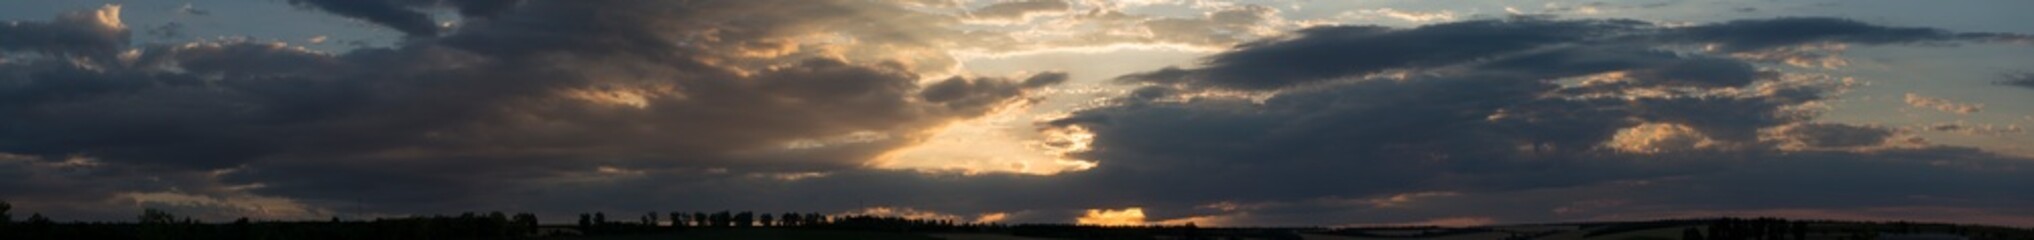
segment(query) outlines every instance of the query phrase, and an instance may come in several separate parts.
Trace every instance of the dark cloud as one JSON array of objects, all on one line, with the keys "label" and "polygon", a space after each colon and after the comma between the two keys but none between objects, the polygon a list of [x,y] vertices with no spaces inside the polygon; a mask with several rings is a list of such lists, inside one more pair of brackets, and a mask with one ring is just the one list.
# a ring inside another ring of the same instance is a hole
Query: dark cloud
[{"label": "dark cloud", "polygon": [[1998,82],[1998,84],[2011,86],[2015,86],[2029,88],[2034,88],[2034,73],[2022,72],[2024,73],[2016,73],[2002,74],[2002,78],[2006,79]]},{"label": "dark cloud", "polygon": [[1828,42],[1878,45],[1885,44],[1899,44],[1954,40],[2001,40],[2026,38],[2026,34],[1980,33],[1957,33],[1941,29],[1914,27],[1896,27],[1880,26],[1847,19],[1825,18],[1775,18],[1777,19],[1743,20],[1673,29],[1661,37],[1669,41],[1716,44],[1720,50],[1730,52],[1744,52],[1805,44]]},{"label": "dark cloud", "polygon": [[[1833,209],[1837,211],[1941,205],[2020,213],[2027,194],[2001,194],[2025,177],[2013,173],[2026,159],[1963,148],[1928,145],[1917,139],[1897,140],[1897,131],[1880,127],[1810,122],[1816,114],[1796,109],[1826,99],[1842,83],[1769,70],[1728,53],[1826,43],[1887,44],[1958,41],[1972,35],[1922,28],[1889,28],[1831,19],[1752,20],[1685,27],[1660,27],[1632,21],[1521,18],[1448,23],[1409,29],[1374,27],[1330,27],[1305,30],[1290,38],[1251,43],[1206,59],[1200,66],[1168,68],[1120,77],[1124,81],[1156,84],[1115,99],[1114,105],[1080,111],[1049,126],[1090,130],[1097,138],[1081,158],[1099,161],[1097,168],[1074,175],[1151,206],[1147,211],[1190,211],[1200,204],[1230,202],[1258,209],[1226,213],[1254,224],[1305,224],[1322,222],[1323,216],[1393,216],[1397,218],[1324,217],[1342,223],[1402,222],[1461,217],[1489,217],[1501,222],[1559,221],[1661,213],[1663,208],[1689,212],[1788,209]],[[1269,98],[1257,99],[1201,95],[1236,90],[1263,92]],[[1798,32],[1752,29],[1781,29],[1834,23],[1833,28]],[[1689,45],[1720,43],[1725,51],[1685,51]],[[1662,36],[1686,37],[1692,34],[1708,38],[1661,41]]]},{"label": "dark cloud", "polygon": [[1041,87],[1055,85],[1063,83],[1069,80],[1070,75],[1064,72],[1043,72],[1032,76],[1023,81],[1021,85],[1025,87]]},{"label": "dark cloud", "polygon": [[52,55],[81,55],[97,57],[109,57],[127,47],[131,33],[117,19],[120,9],[116,6],[109,6],[95,11],[81,11],[62,14],[47,22],[8,22],[0,26],[0,51],[33,52]]},{"label": "dark cloud", "polygon": [[2024,133],[2025,129],[2015,124],[2002,125],[1984,124],[1975,124],[1960,122],[1952,122],[1928,124],[1919,127],[1921,130],[1956,133],[1981,136],[1993,136]]},{"label": "dark cloud", "polygon": [[[1972,149],[1929,145],[1882,127],[1813,122],[1814,112],[1800,110],[1835,95],[1841,83],[1770,69],[1729,53],[1825,42],[1868,44],[1956,42],[1976,35],[1867,26],[1860,30],[1794,33],[1747,26],[1803,21],[1787,19],[1670,27],[1628,20],[1491,19],[1410,28],[1325,27],[1249,44],[1209,57],[1202,65],[1167,68],[1120,78],[1149,85],[1040,126],[1046,130],[1093,133],[1093,143],[1072,157],[1099,162],[1094,169],[1044,176],[993,173],[965,175],[870,169],[868,160],[922,141],[932,128],[1028,100],[1032,90],[1069,80],[1065,73],[1045,72],[1018,79],[973,76],[926,80],[927,69],[951,69],[947,53],[911,54],[962,45],[967,34],[943,30],[958,19],[864,1],[532,1],[482,7],[486,19],[391,47],[326,53],[266,42],[220,41],[158,46],[128,46],[125,31],[67,17],[4,27],[4,50],[77,57],[9,59],[0,70],[0,129],[0,196],[25,208],[105,219],[128,219],[137,205],[210,212],[212,217],[259,213],[248,206],[291,210],[277,218],[368,213],[398,214],[527,209],[556,220],[578,211],[713,211],[735,209],[835,212],[870,206],[894,206],[963,215],[1004,211],[1020,222],[1064,222],[1088,208],[1144,207],[1154,218],[1200,217],[1256,225],[1316,225],[1484,218],[1499,222],[1561,221],[1787,209],[1867,212],[1885,208],[1932,206],[2010,217],[2028,214],[2029,159]],[[1272,19],[1270,9],[1240,7],[1194,20],[1245,30]],[[490,1],[390,1],[356,4],[395,13],[439,6],[479,6]],[[1161,19],[1127,17],[1118,23],[1167,29]],[[90,45],[17,36],[78,36]],[[1160,41],[1215,43],[1207,34]],[[1689,51],[1689,46],[1720,43],[1726,51]],[[855,40],[802,41],[816,34]]]},{"label": "dark cloud", "polygon": [[[1550,44],[1576,42],[1605,36],[1609,32],[1639,27],[1643,23],[1632,21],[1561,21],[1522,18],[1507,20],[1487,20],[1437,24],[1411,29],[1394,29],[1372,26],[1351,26],[1314,28],[1299,31],[1295,37],[1242,44],[1238,49],[1207,58],[1201,66],[1190,70],[1170,69],[1152,73],[1124,76],[1121,80],[1149,82],[1166,79],[1213,87],[1260,90],[1272,89],[1342,77],[1358,77],[1390,69],[1414,69],[1438,67],[1461,63],[1490,55],[1521,51]],[[1184,78],[1161,78],[1181,74]]]},{"label": "dark cloud", "polygon": [[1715,87],[1746,86],[1761,77],[1761,73],[1750,63],[1720,58],[1697,58],[1673,62],[1656,68],[1634,71],[1627,76],[1636,80],[1639,84],[1680,87]]},{"label": "dark cloud", "polygon": [[436,36],[441,30],[439,25],[431,15],[417,9],[415,5],[425,1],[397,0],[368,0],[364,1],[344,0],[290,0],[291,3],[308,6],[337,15],[359,19],[388,27],[407,34],[417,36]]},{"label": "dark cloud", "polygon": [[[1209,57],[1197,66],[1172,68],[1123,76],[1118,80],[1248,90],[1268,90],[1344,78],[1353,78],[1390,71],[1421,71],[1450,67],[1515,54],[1533,55],[1548,59],[1506,58],[1515,62],[1495,64],[1541,64],[1541,60],[1559,60],[1578,65],[1537,71],[1582,71],[1622,68],[1613,64],[1673,64],[1648,71],[1674,71],[1681,73],[1730,74],[1735,76],[1698,76],[1723,83],[1698,83],[1675,79],[1641,78],[1683,84],[1711,84],[1732,85],[1748,83],[1755,74],[1748,64],[1726,59],[1706,60],[1677,60],[1678,54],[1647,48],[1658,45],[1715,45],[1723,52],[1747,52],[1818,43],[1892,44],[1959,41],[1963,40],[1986,41],[2025,37],[2019,34],[1985,33],[1955,33],[1940,29],[1884,27],[1843,19],[1821,18],[1787,18],[1739,21],[1683,27],[1663,27],[1633,20],[1559,20],[1537,17],[1515,17],[1507,19],[1476,20],[1429,25],[1405,30],[1374,26],[1336,26],[1299,30],[1295,36],[1242,44],[1235,50]],[[1576,49],[1595,47],[1616,51]],[[1638,72],[1634,74],[1661,74],[1653,72]],[[1660,59],[1641,62],[1639,58]],[[1591,56],[1568,56],[1579,54],[1595,54]]]},{"label": "dark cloud", "polygon": [[[91,12],[69,14],[50,23],[22,23],[6,29],[6,51],[79,55],[74,58],[29,58],[0,65],[0,95],[0,152],[36,167],[82,156],[104,164],[86,169],[143,169],[104,179],[110,182],[146,182],[149,177],[188,176],[191,182],[72,189],[79,196],[115,196],[129,192],[212,210],[278,195],[304,208],[355,206],[348,211],[411,213],[486,206],[502,209],[569,209],[562,206],[518,206],[501,200],[549,190],[546,185],[593,176],[639,172],[722,172],[737,176],[827,172],[858,168],[881,153],[922,140],[927,128],[981,115],[998,106],[1023,101],[1025,92],[1064,78],[1063,74],[1041,74],[1028,82],[998,78],[957,78],[921,87],[917,63],[938,65],[942,59],[915,59],[861,52],[806,52],[796,37],[835,31],[885,49],[921,49],[932,45],[892,29],[864,26],[864,20],[904,21],[911,13],[894,6],[805,1],[681,2],[611,1],[553,1],[504,6],[513,14],[471,24],[439,38],[418,39],[393,48],[365,48],[342,53],[320,53],[278,43],[234,41],[127,47],[125,29],[103,27]],[[410,8],[420,4],[408,1],[358,2],[300,3]],[[51,174],[47,168],[7,167],[32,174],[5,176],[20,182]],[[44,198],[9,194],[8,198],[40,207]],[[785,5],[811,6],[810,14],[777,12]],[[63,184],[21,184],[25,187],[59,187]]]},{"label": "dark cloud", "polygon": [[457,9],[461,16],[470,19],[481,19],[492,16],[521,4],[523,0],[290,0],[291,3],[309,7],[341,16],[358,19],[391,28],[413,36],[437,36],[444,30],[434,16],[428,13],[430,9],[444,7]]},{"label": "dark cloud", "polygon": [[1885,144],[1886,141],[1895,136],[1896,132],[1888,129],[1874,127],[1827,123],[1805,123],[1800,125],[1789,126],[1778,129],[1778,133],[1788,139],[1797,141],[1806,147],[1821,148],[1844,148],[1867,147]]},{"label": "dark cloud", "polygon": [[1772,72],[1762,72],[1751,64],[1737,60],[1708,56],[1689,56],[1669,51],[1630,45],[1607,44],[1595,46],[1574,46],[1550,47],[1533,52],[1482,63],[1478,67],[1520,75],[1529,78],[1559,78],[1618,71],[1623,71],[1627,81],[1575,89],[1570,91],[1600,90],[1608,86],[1692,87],[1721,87],[1746,86],[1759,79],[1772,77]]},{"label": "dark cloud", "polygon": [[[1015,96],[1021,93],[1021,86],[1015,82],[996,80],[983,80],[954,77],[926,86],[919,97],[928,101],[945,105],[949,107],[963,109],[982,109],[993,107],[993,104],[1005,102],[1009,97]],[[974,94],[976,93],[989,93],[987,94]]]},{"label": "dark cloud", "polygon": [[[2024,168],[2023,159],[1958,148],[1937,148],[1876,151],[1869,153],[1829,151],[1713,156],[1671,156],[1649,157],[1641,161],[1600,161],[1572,171],[1642,171],[1655,176],[1602,178],[1581,184],[1554,187],[1456,192],[1452,195],[1409,198],[1393,207],[1372,207],[1365,204],[1407,194],[1391,194],[1330,199],[1326,201],[1294,201],[1254,203],[1263,207],[1243,216],[1249,222],[1303,223],[1320,221],[1324,214],[1333,222],[1399,222],[1452,217],[1490,217],[1499,222],[1525,222],[1589,220],[1636,220],[1684,217],[1751,216],[1964,222],[1998,224],[2026,224],[2028,210],[2015,205],[2024,203],[2028,195],[2007,190],[2025,186],[2021,181],[2028,177],[2015,171],[1986,170],[1982,167]],[[1538,176],[1512,176],[1521,178],[1542,177],[1578,178],[1551,173]],[[1380,215],[1400,217],[1394,218],[1365,217]],[[1946,162],[1930,159],[1956,159]]]},{"label": "dark cloud", "polygon": [[512,9],[526,0],[439,0],[442,4],[454,6],[458,10],[461,15],[468,17],[490,17],[507,10]]}]

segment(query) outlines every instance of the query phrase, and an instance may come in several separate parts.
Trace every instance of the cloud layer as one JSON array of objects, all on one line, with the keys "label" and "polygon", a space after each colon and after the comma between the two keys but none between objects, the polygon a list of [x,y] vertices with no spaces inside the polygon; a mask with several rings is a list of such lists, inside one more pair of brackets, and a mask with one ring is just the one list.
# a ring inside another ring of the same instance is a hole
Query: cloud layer
[{"label": "cloud layer", "polygon": [[[2031,159],[1935,145],[1883,127],[1814,122],[1816,105],[1851,86],[1848,80],[1816,74],[1784,72],[1762,59],[1738,54],[1784,50],[1801,45],[1836,44],[1870,45],[1981,42],[2024,37],[2012,34],[1954,33],[1936,29],[1875,26],[1842,19],[1786,18],[1673,27],[1625,20],[1563,20],[1529,17],[1455,22],[1404,29],[1359,26],[1312,28],[1291,37],[1252,42],[1192,65],[1121,76],[1118,81],[1148,85],[1111,106],[1082,111],[1050,124],[1090,130],[1098,137],[1084,157],[1101,163],[1089,176],[1142,202],[1175,202],[1166,210],[1190,209],[1189,203],[1226,203],[1260,208],[1216,214],[1255,224],[1320,222],[1322,214],[1341,223],[1412,222],[1422,219],[1474,218],[1513,222],[1689,216],[1793,210],[1859,212],[1925,206],[1994,213],[2018,224],[2029,223],[2028,209],[2011,207],[2034,196],[2013,192],[2029,179],[2021,170]],[[1890,215],[1876,217],[1957,220],[1955,216]]]},{"label": "cloud layer", "polygon": [[[708,15],[695,19],[666,17],[714,14],[786,14],[771,6],[812,2],[721,2],[549,1],[524,4],[497,18],[471,21],[442,37],[420,37],[395,48],[356,50],[339,54],[315,52],[275,43],[226,40],[175,45],[127,46],[128,31],[117,25],[117,8],[64,15],[51,22],[9,25],[5,50],[35,55],[0,66],[0,112],[10,117],[0,121],[0,150],[25,166],[44,166],[68,159],[86,159],[103,165],[75,167],[89,173],[120,174],[110,185],[177,177],[189,181],[148,186],[86,186],[48,191],[36,190],[63,184],[21,184],[4,192],[43,195],[165,192],[220,197],[253,194],[290,197],[325,207],[370,203],[363,211],[399,213],[439,211],[477,207],[513,209],[530,207],[486,199],[516,199],[533,185],[588,180],[645,171],[671,171],[771,175],[855,169],[878,154],[919,140],[929,128],[1025,101],[1024,92],[1064,81],[1064,73],[1045,73],[1028,80],[957,76],[924,84],[911,59],[838,50],[801,41],[803,37],[824,33],[867,37],[855,47],[923,47],[891,29],[833,27],[881,15],[808,15],[764,21],[702,21],[728,15]],[[24,166],[17,180],[50,178],[85,185],[89,175],[68,176]],[[904,9],[824,2],[863,12]],[[25,209],[55,202],[23,195]],[[358,16],[402,29],[403,22]],[[376,5],[349,1],[327,5]]]},{"label": "cloud layer", "polygon": [[[1899,129],[1817,121],[1817,105],[1855,85],[1851,80],[1777,67],[1805,46],[1976,43],[2026,39],[2023,35],[1880,26],[1842,19],[1785,18],[1671,26],[1641,21],[1530,17],[1488,18],[1415,27],[1322,26],[1281,34],[1274,7],[1222,6],[1199,18],[1150,17],[1053,1],[1015,1],[948,16],[911,8],[957,6],[943,1],[341,1],[295,0],[296,4],[389,27],[411,36],[397,46],[330,53],[265,42],[227,40],[171,45],[133,45],[115,7],[0,27],[0,126],[0,196],[26,209],[97,219],[126,219],[137,206],[166,207],[224,218],[239,215],[280,218],[498,210],[533,210],[555,220],[577,211],[715,211],[723,209],[854,212],[1031,222],[1125,221],[1268,225],[1317,225],[1407,223],[1493,223],[1756,214],[1937,220],[1984,216],[1991,223],[2034,224],[2028,158],[1928,143]],[[1222,46],[1240,43],[1201,62],[1118,77],[1119,82],[1141,87],[1098,106],[1040,123],[1041,131],[1093,137],[1092,142],[1053,142],[1098,166],[1057,175],[959,174],[871,169],[868,161],[922,140],[934,128],[1030,102],[1034,92],[1071,79],[1058,71],[1006,78],[956,74],[952,51],[1020,51],[1029,46],[1087,46],[1123,43]],[[955,28],[971,21],[1020,19],[1047,12],[1078,20],[1072,25],[1141,30],[1053,40]],[[461,18],[450,28],[426,13],[439,8],[458,9]]]}]

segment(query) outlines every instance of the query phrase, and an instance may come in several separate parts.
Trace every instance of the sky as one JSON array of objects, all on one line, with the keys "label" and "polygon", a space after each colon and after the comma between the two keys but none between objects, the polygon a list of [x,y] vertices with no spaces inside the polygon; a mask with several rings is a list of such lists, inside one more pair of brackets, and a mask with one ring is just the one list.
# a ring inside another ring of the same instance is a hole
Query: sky
[{"label": "sky", "polygon": [[121,221],[149,207],[206,220],[367,218],[480,211],[532,212],[553,223],[583,212],[755,211],[885,215],[970,222],[1275,226],[1469,225],[1734,216],[1859,220],[1902,220],[2034,226],[2034,105],[2034,29],[2033,2],[2006,0],[1687,1],[973,0],[188,0],[0,1],[0,201],[60,220]]}]

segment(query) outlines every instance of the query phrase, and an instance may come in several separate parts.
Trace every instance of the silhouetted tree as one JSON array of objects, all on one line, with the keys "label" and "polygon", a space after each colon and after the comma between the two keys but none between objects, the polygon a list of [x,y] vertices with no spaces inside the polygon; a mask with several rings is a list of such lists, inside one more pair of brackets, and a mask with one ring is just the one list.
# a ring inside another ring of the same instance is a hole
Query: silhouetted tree
[{"label": "silhouetted tree", "polygon": [[11,224],[12,221],[10,212],[11,210],[11,204],[4,201],[0,201],[0,226],[5,226]]},{"label": "silhouetted tree", "polygon": [[252,232],[253,227],[251,221],[245,217],[240,217],[231,224],[228,231],[228,236],[233,239],[254,239]]},{"label": "silhouetted tree", "polygon": [[[442,216],[377,219],[370,221],[328,221],[274,222],[254,222],[242,216],[229,223],[205,224],[190,218],[180,218],[166,211],[155,209],[145,209],[134,219],[140,222],[120,223],[96,223],[80,222],[59,224],[40,214],[30,217],[27,223],[16,223],[10,229],[0,230],[0,239],[312,239],[316,240],[375,239],[534,239],[537,220],[534,215],[526,213],[518,214],[513,217],[500,213],[478,214],[469,212],[453,217]],[[587,215],[585,223],[591,224],[591,216]]]},{"label": "silhouetted tree", "polygon": [[175,216],[164,211],[147,207],[142,215],[139,216],[139,220],[141,224],[164,224],[173,223],[176,221]]},{"label": "silhouetted tree", "polygon": [[801,226],[803,225],[799,214],[787,212],[782,214],[778,219],[780,226]]},{"label": "silhouetted tree", "polygon": [[603,225],[605,225],[609,222],[607,222],[603,212],[595,212],[593,217],[593,221],[594,225],[598,226]]},{"label": "silhouetted tree", "polygon": [[1774,218],[1771,221],[1770,225],[1772,225],[1769,230],[1772,240],[1784,240],[1791,236],[1792,231],[1790,222],[1785,219]]},{"label": "silhouetted tree", "polygon": [[539,220],[534,214],[528,213],[520,213],[515,215],[513,222],[514,222],[515,230],[516,235],[523,236],[535,235],[539,226]]},{"label": "silhouetted tree", "polygon": [[578,223],[579,229],[582,233],[591,231],[592,223],[591,216],[592,215],[583,213],[579,215]]},{"label": "silhouetted tree", "polygon": [[13,229],[11,215],[9,212],[11,209],[11,205],[4,201],[0,201],[0,238],[12,238],[15,234],[16,229]]},{"label": "silhouetted tree", "polygon": [[754,215],[752,212],[744,211],[737,214],[733,216],[734,225],[738,227],[752,227],[754,223]]},{"label": "silhouetted tree", "polygon": [[671,212],[671,228],[685,228],[685,224],[691,220],[685,220],[685,214],[682,212]]},{"label": "silhouetted tree", "polygon": [[1793,227],[1789,228],[1793,231],[1792,234],[1795,240],[1806,240],[1808,231],[1807,230],[1807,222],[1797,222],[1792,223]]},{"label": "silhouetted tree", "polygon": [[38,213],[32,213],[24,222],[22,228],[25,233],[26,239],[49,238],[45,236],[52,234],[55,227],[54,221]]},{"label": "silhouetted tree", "polygon": [[653,211],[647,213],[642,218],[644,227],[645,226],[653,227],[658,225],[658,221],[659,214]]},{"label": "silhouetted tree", "polygon": [[180,226],[177,226],[177,220],[175,216],[165,211],[147,207],[139,217],[138,215],[140,236],[143,239],[171,239],[182,235],[179,230]]},{"label": "silhouetted tree", "polygon": [[729,227],[733,226],[733,214],[728,211],[723,211],[715,213],[710,217],[714,227]]},{"label": "silhouetted tree", "polygon": [[775,220],[771,214],[764,213],[759,215],[760,225],[767,227],[771,226],[775,226]]},{"label": "silhouetted tree", "polygon": [[708,214],[703,212],[694,212],[692,216],[693,221],[695,226],[706,227],[711,226],[710,218]]},{"label": "silhouetted tree", "polygon": [[1719,219],[1712,222],[1708,228],[1709,234],[1707,234],[1708,239],[1717,240],[1735,240],[1736,238],[1729,234],[1732,230],[1732,219]]}]

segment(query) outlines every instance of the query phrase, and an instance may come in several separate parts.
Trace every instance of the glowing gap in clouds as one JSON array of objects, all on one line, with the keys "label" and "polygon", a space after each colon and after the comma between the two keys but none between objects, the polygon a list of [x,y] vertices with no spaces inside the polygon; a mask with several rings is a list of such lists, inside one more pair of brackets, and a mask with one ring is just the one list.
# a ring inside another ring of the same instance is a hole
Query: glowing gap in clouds
[{"label": "glowing gap in clouds", "polygon": [[1142,208],[1138,207],[1131,207],[1118,210],[1106,209],[1088,209],[1084,215],[1077,218],[1076,223],[1082,225],[1121,226],[1131,226],[1146,225],[1146,217]]},{"label": "glowing gap in clouds", "polygon": [[1091,169],[1097,163],[1068,157],[1074,153],[1086,150],[1095,135],[1080,127],[1058,128],[1041,131],[1032,128],[1028,116],[1029,105],[1013,104],[985,117],[957,122],[939,129],[924,143],[894,151],[871,164],[875,167],[889,169],[909,169],[933,172],[954,172],[966,174],[995,173],[1011,173],[1047,175]]},{"label": "glowing gap in clouds", "polygon": [[1237,223],[1237,218],[1250,214],[1246,212],[1235,211],[1214,215],[1204,215],[1167,219],[1151,219],[1147,216],[1142,207],[1129,207],[1121,209],[1089,209],[1081,216],[1075,218],[1076,223],[1082,225],[1107,226],[1169,226],[1196,225],[1229,226]]},{"label": "glowing gap in clouds", "polygon": [[1002,222],[1009,218],[1010,213],[1004,212],[988,212],[976,214],[971,218],[958,214],[904,207],[875,206],[846,212],[837,213],[834,215],[893,217],[918,220],[937,220],[974,223],[995,223]]}]

